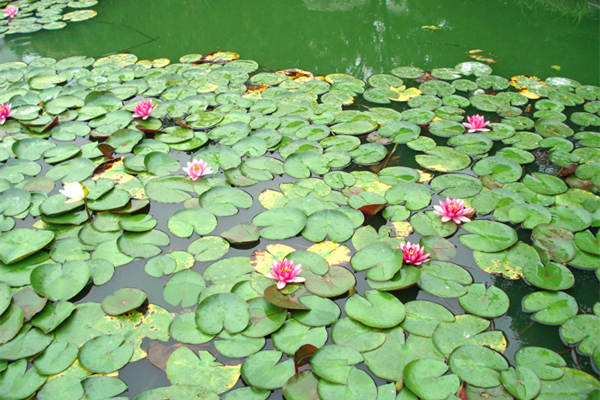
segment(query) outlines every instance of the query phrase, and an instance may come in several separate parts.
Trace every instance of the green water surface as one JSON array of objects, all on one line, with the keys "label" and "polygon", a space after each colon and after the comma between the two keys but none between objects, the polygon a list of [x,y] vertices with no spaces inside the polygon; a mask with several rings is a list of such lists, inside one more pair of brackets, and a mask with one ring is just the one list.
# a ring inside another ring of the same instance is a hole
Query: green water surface
[{"label": "green water surface", "polygon": [[[140,59],[166,57],[175,62],[183,54],[229,50],[238,52],[245,58],[259,60],[266,69],[298,67],[317,73],[345,72],[361,78],[402,65],[415,65],[427,69],[452,66],[467,59],[468,50],[479,49],[497,62],[493,66],[496,74],[507,77],[519,74],[536,75],[542,78],[550,76],[566,76],[588,84],[597,84],[600,80],[600,6],[591,1],[567,0],[512,0],[496,1],[446,0],[270,0],[101,0],[97,6],[98,16],[88,21],[69,24],[66,29],[9,36],[0,40],[0,61],[10,61],[38,55],[59,58],[75,55],[101,56],[123,51],[135,53]],[[422,26],[435,26],[441,28],[434,30]]]}]

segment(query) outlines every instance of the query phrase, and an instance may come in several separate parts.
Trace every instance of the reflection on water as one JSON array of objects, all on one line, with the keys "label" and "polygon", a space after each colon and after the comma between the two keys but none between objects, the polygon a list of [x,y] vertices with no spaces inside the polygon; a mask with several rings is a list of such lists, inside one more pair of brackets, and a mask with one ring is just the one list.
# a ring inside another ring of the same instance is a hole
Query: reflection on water
[{"label": "reflection on water", "polygon": [[[416,65],[429,69],[442,66],[452,66],[466,59],[467,52],[472,49],[480,49],[494,53],[494,69],[499,75],[532,74],[544,77],[560,74],[592,84],[600,81],[599,9],[580,0],[568,1],[587,11],[577,19],[567,13],[575,6],[558,11],[553,0],[537,0],[534,6],[524,6],[522,0],[475,2],[460,0],[440,2],[436,0],[338,0],[268,1],[223,0],[217,3],[211,0],[177,0],[145,2],[141,8],[139,0],[105,0],[95,7],[100,13],[93,20],[70,25],[63,30],[8,37],[5,42],[11,51],[0,51],[0,61],[15,60],[30,52],[56,58],[84,54],[97,57],[125,50],[144,58],[167,57],[176,61],[182,54],[208,52],[225,49],[236,51],[246,58],[259,60],[268,68],[299,67],[318,73],[345,72],[364,78],[373,73],[387,71],[398,65]],[[560,73],[551,68],[554,64],[561,67]],[[427,29],[422,26],[434,26],[441,29]]]}]

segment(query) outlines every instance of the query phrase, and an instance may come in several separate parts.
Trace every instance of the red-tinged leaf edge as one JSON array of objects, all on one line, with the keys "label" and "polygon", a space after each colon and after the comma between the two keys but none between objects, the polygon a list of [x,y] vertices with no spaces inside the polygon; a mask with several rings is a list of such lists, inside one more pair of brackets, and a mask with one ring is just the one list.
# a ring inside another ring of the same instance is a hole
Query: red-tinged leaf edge
[{"label": "red-tinged leaf edge", "polygon": [[103,155],[111,160],[115,159],[114,158],[113,154],[115,149],[111,146],[105,143],[102,143],[97,146],[98,149]]},{"label": "red-tinged leaf edge", "polygon": [[387,206],[387,203],[383,204],[371,204],[360,207],[358,210],[362,212],[366,219],[378,213],[382,210]]},{"label": "red-tinged leaf edge", "polygon": [[41,133],[45,133],[51,130],[56,126],[59,124],[59,119],[57,115],[51,122],[42,129]]},{"label": "red-tinged leaf edge", "polygon": [[319,349],[315,346],[310,344],[305,344],[296,351],[294,355],[294,359],[295,373],[298,374],[299,368],[304,365],[308,364],[314,352],[315,352]]}]

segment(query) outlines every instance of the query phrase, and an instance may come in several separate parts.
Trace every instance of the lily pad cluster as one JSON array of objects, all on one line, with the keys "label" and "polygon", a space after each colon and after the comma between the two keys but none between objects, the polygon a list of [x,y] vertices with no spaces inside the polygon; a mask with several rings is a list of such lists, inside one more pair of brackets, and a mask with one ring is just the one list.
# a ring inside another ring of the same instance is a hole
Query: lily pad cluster
[{"label": "lily pad cluster", "polygon": [[[499,77],[485,63],[469,62],[425,72],[417,67],[399,67],[364,81],[340,72],[320,77],[297,69],[268,72],[230,52],[185,55],[176,63],[139,61],[131,53],[96,59],[85,57],[0,64],[0,104],[11,104],[11,115],[0,128],[0,336],[0,397],[14,399],[126,398],[127,385],[117,371],[146,357],[171,384],[148,390],[135,399],[265,399],[272,396],[290,399],[454,399],[461,398],[576,399],[597,398],[600,382],[588,372],[569,367],[562,355],[541,346],[521,347],[508,362],[506,334],[493,325],[517,301],[535,323],[558,326],[561,340],[600,369],[600,302],[587,309],[568,291],[575,283],[573,269],[584,269],[587,279],[600,279],[600,163],[600,106],[600,88],[564,78]],[[445,198],[461,198],[477,212],[468,223],[442,222],[432,207]],[[303,283],[290,283],[281,290],[267,276],[273,263],[285,258],[301,265]],[[532,288],[523,299],[509,297],[500,287],[480,278],[488,273],[509,280],[523,279]],[[120,272],[141,263],[147,275],[165,282],[161,298]],[[432,259],[417,266],[405,263],[400,245],[408,240],[421,243]],[[181,168],[192,159],[205,161],[213,173],[192,181]],[[80,182],[89,192],[84,200],[71,202],[57,190],[69,182]],[[467,133],[462,121],[478,112],[491,121],[486,132]],[[117,288],[99,302],[87,301],[86,294],[107,283]],[[153,108],[148,119],[136,118],[133,109],[142,100],[152,100]],[[473,265],[457,261],[460,253],[472,255]],[[405,300],[410,288],[417,288],[420,296]]]},{"label": "lily pad cluster", "polygon": [[19,8],[15,16],[10,18],[2,12],[0,15],[0,38],[10,34],[27,33],[31,33],[43,30],[57,30],[66,27],[69,22],[78,22],[87,20],[96,16],[97,12],[89,8],[98,4],[98,0],[18,0],[14,1],[0,1],[0,9],[4,9],[8,5]]}]

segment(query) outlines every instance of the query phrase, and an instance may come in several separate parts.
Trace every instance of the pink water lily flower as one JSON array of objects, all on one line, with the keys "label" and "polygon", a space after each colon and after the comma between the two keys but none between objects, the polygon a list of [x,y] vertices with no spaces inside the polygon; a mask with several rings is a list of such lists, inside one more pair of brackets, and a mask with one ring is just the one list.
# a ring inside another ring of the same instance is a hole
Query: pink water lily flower
[{"label": "pink water lily flower", "polygon": [[200,159],[193,159],[192,162],[187,162],[187,166],[182,168],[183,171],[187,173],[190,178],[195,181],[200,177],[213,173],[212,167],[211,169],[206,162]]},{"label": "pink water lily flower", "polygon": [[15,16],[16,16],[19,10],[17,7],[8,5],[4,10],[6,16],[10,19],[11,19]]},{"label": "pink water lily flower", "polygon": [[471,133],[480,131],[483,132],[491,130],[484,127],[486,127],[491,122],[485,120],[484,116],[477,114],[467,117],[469,123],[463,123],[464,126],[468,128],[468,132]]},{"label": "pink water lily flower", "polygon": [[412,264],[417,266],[421,264],[430,260],[430,254],[425,252],[425,248],[417,243],[411,243],[409,240],[397,247],[402,250],[403,256],[403,264]]},{"label": "pink water lily flower", "polygon": [[134,112],[136,116],[145,120],[149,117],[154,108],[151,100],[143,100],[136,104],[136,105],[134,109]]},{"label": "pink water lily flower", "polygon": [[281,261],[276,261],[271,264],[271,268],[273,272],[265,275],[268,278],[277,280],[277,288],[280,290],[284,288],[288,283],[300,283],[305,281],[305,278],[297,276],[301,273],[301,265],[299,264],[297,265],[291,260],[285,258]]},{"label": "pink water lily flower", "polygon": [[446,198],[446,201],[439,201],[439,205],[434,206],[434,213],[442,217],[442,222],[447,222],[451,220],[457,224],[461,224],[465,222],[469,222],[471,220],[467,217],[471,215],[476,211],[472,208],[465,208],[465,202],[460,199],[452,199]]},{"label": "pink water lily flower", "polygon": [[2,125],[5,123],[6,119],[10,117],[11,113],[11,104],[0,104],[0,125]]}]

